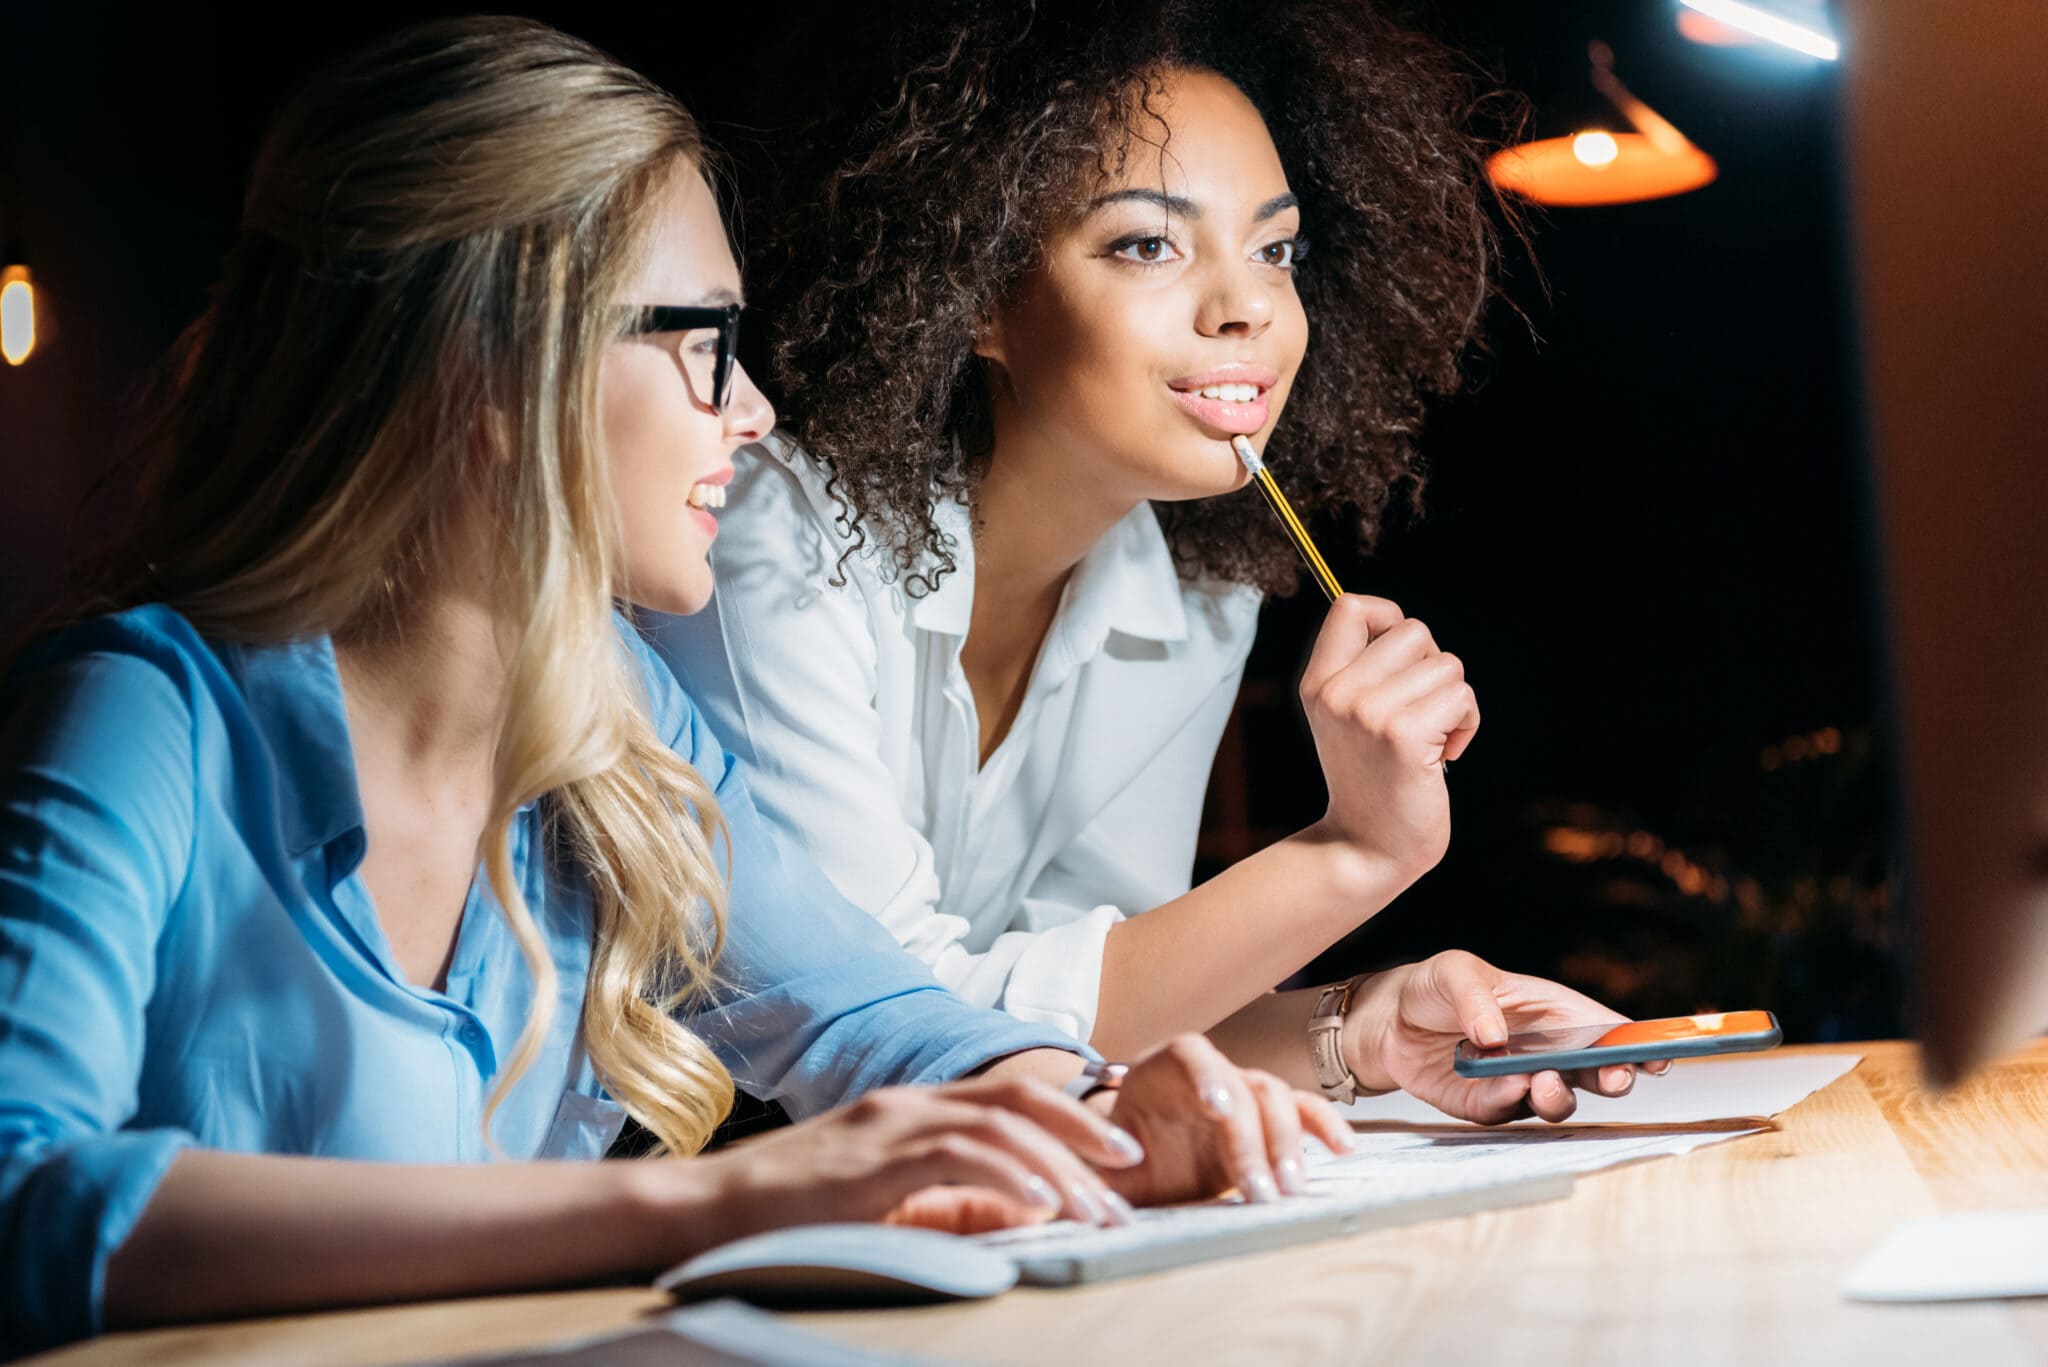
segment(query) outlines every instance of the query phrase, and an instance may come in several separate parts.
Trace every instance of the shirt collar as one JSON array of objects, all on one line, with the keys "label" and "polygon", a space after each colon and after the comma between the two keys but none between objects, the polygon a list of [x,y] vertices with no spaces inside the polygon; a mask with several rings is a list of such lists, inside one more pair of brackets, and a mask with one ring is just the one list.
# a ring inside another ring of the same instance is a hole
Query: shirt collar
[{"label": "shirt collar", "polygon": [[[1188,636],[1181,581],[1164,534],[1150,502],[1140,503],[1104,535],[1076,568],[1063,601],[1059,628],[1077,643],[1088,638],[1097,646],[1110,629],[1135,638],[1164,642],[1185,640]],[[912,621],[922,630],[965,638],[970,625],[975,572],[971,528],[966,507],[949,499],[934,509],[935,523],[952,538],[956,569],[912,607]]]},{"label": "shirt collar", "polygon": [[291,852],[297,855],[363,826],[363,817],[339,674],[330,638],[324,637],[277,645],[232,645],[223,650],[232,671],[238,675],[250,714],[273,756],[281,827]]}]

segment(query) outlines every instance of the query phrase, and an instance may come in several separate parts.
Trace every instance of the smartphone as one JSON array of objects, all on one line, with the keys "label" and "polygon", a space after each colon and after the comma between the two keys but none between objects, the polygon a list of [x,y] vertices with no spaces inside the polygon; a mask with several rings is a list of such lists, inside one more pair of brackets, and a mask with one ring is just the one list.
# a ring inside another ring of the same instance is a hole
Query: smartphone
[{"label": "smartphone", "polygon": [[1764,1050],[1782,1043],[1782,1032],[1774,1015],[1767,1011],[1739,1011],[1570,1028],[1511,1035],[1504,1045],[1488,1047],[1463,1039],[1457,1047],[1453,1070],[1462,1077],[1486,1077],[1554,1070],[1565,1071],[1634,1062]]}]

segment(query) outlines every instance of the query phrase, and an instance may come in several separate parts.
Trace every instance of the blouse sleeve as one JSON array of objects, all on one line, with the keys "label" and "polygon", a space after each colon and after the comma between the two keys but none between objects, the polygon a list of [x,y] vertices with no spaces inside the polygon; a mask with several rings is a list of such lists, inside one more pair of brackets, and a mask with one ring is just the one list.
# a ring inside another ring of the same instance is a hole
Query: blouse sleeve
[{"label": "blouse sleeve", "polygon": [[691,1015],[690,1024],[720,1055],[742,1087],[756,1097],[778,1100],[799,1119],[843,1103],[878,1086],[955,1080],[1003,1056],[1043,1046],[1093,1056],[1068,1034],[969,1004],[940,986],[928,969],[836,890],[805,852],[759,814],[742,762],[723,750],[709,724],[652,655],[646,658],[657,728],[713,787],[730,836],[730,895],[725,944],[716,969],[721,987]]},{"label": "blouse sleeve", "polygon": [[783,460],[757,447],[744,454],[714,552],[718,584],[711,605],[692,617],[662,617],[649,622],[652,644],[748,766],[759,811],[812,855],[837,889],[881,925],[946,987],[971,1002],[1087,1040],[1095,1023],[1104,941],[1121,914],[1115,906],[1097,905],[1056,925],[1006,932],[981,952],[968,949],[969,921],[941,910],[942,891],[932,850],[921,832],[904,816],[886,752],[907,739],[885,735],[875,703],[878,687],[877,617],[866,596],[882,590],[849,564],[843,586],[831,586],[843,546]]},{"label": "blouse sleeve", "polygon": [[192,1136],[173,1130],[121,1130],[136,1110],[144,1044],[144,1010],[156,982],[156,948],[189,869],[195,805],[190,703],[171,674],[135,654],[77,653],[16,683],[0,728],[0,1268],[0,1357],[98,1332],[106,1262],[127,1236],[175,1156]]}]

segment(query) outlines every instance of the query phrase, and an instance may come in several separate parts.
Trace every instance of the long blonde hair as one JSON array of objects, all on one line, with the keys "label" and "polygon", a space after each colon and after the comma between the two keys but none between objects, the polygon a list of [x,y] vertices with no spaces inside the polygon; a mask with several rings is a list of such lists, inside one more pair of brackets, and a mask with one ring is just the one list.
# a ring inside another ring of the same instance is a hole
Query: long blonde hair
[{"label": "long blonde hair", "polygon": [[[698,1150],[731,1105],[732,1080],[714,1053],[676,1019],[679,1007],[706,990],[725,924],[725,888],[714,851],[723,827],[711,790],[650,728],[643,688],[612,619],[617,528],[595,419],[599,358],[620,330],[621,289],[645,247],[647,210],[672,175],[701,173],[705,154],[694,120],[671,96],[590,46],[535,22],[471,18],[412,26],[330,68],[301,88],[275,121],[252,174],[241,232],[210,306],[181,341],[170,389],[148,443],[157,455],[142,518],[97,601],[103,606],[166,601],[206,635],[226,640],[373,639],[402,628],[409,594],[442,570],[447,514],[481,486],[500,539],[493,569],[508,675],[481,861],[535,980],[534,1008],[491,1094],[484,1124],[540,1051],[558,989],[556,970],[512,871],[509,838],[519,807],[543,798],[553,844],[590,879],[596,935],[581,1022],[589,1057],[608,1088],[670,1153]],[[509,459],[477,459],[480,422]]]}]

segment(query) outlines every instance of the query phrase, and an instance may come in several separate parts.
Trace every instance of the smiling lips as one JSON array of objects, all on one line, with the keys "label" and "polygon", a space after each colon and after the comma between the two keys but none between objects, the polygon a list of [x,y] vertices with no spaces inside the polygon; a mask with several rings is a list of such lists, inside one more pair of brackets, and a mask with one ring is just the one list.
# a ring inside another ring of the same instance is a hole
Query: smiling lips
[{"label": "smiling lips", "polygon": [[727,495],[726,486],[734,476],[734,467],[727,466],[714,473],[693,483],[686,494],[689,516],[711,537],[717,536],[717,522],[709,510],[725,506]]},{"label": "smiling lips", "polygon": [[1279,378],[1271,369],[1250,365],[1234,365],[1169,381],[1171,396],[1202,425],[1224,435],[1252,434],[1264,429],[1269,416],[1268,394]]}]

